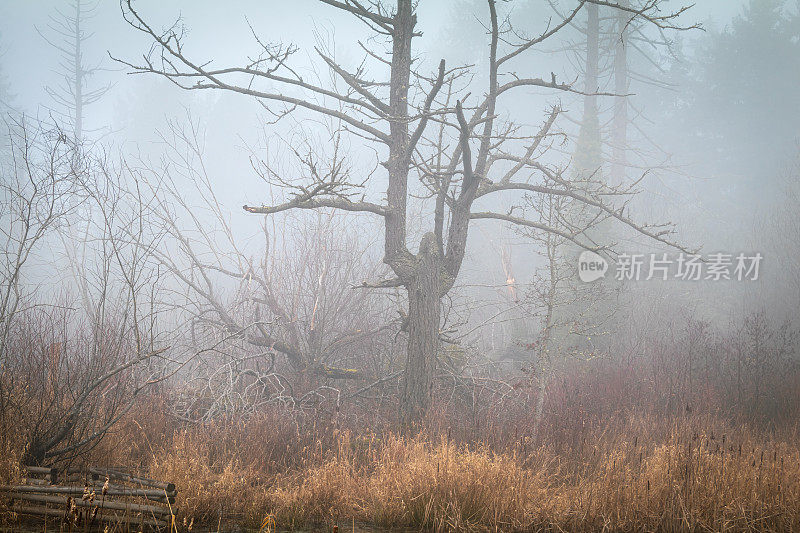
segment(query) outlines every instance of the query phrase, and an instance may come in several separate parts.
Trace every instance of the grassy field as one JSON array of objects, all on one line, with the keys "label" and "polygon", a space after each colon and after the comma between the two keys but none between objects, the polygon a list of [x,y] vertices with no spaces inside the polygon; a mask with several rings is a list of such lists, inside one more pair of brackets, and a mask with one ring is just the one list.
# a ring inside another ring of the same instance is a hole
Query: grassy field
[{"label": "grassy field", "polygon": [[178,517],[179,531],[193,521],[197,526],[330,530],[337,524],[344,532],[356,524],[444,531],[800,531],[800,440],[795,432],[758,431],[711,418],[678,417],[671,419],[632,416],[592,430],[571,446],[523,439],[504,449],[481,443],[459,443],[445,435],[404,438],[389,432],[379,434],[333,430],[323,435],[297,435],[292,439],[266,417],[235,425],[217,424],[180,429],[141,449],[131,436],[117,433],[103,444],[116,456],[146,452],[142,467],[149,477],[174,481],[179,486]]},{"label": "grassy field", "polygon": [[504,450],[481,443],[460,444],[443,436],[420,436],[411,440],[388,433],[380,435],[331,432],[313,441],[300,438],[286,442],[285,456],[277,455],[272,442],[281,431],[263,419],[223,430],[220,426],[178,430],[169,446],[153,452],[147,466],[149,476],[176,481],[180,489],[180,514],[199,523],[235,523],[249,527],[271,524],[279,528],[349,528],[352,523],[442,531],[785,531],[800,530],[800,447],[796,432],[757,431],[705,417],[662,419],[632,416],[591,431],[569,448],[523,439]]},{"label": "grassy field", "polygon": [[[299,414],[274,406],[247,417],[219,417],[208,423],[183,423],[170,414],[170,390],[146,396],[78,463],[128,466],[151,478],[173,481],[180,491],[176,502],[178,531],[251,529],[255,530],[350,531],[355,525],[433,531],[800,531],[800,383],[796,366],[769,374],[749,389],[721,379],[678,380],[656,373],[658,368],[597,362],[553,380],[547,396],[544,418],[534,433],[533,416],[537,388],[520,387],[515,401],[501,401],[474,388],[475,397],[439,395],[422,432],[410,438],[396,432],[396,407],[387,393],[385,403],[353,402],[340,409],[324,408]],[[21,475],[17,464],[24,448],[24,432],[6,432],[0,456],[0,477],[11,480]],[[6,421],[10,428],[22,427],[20,422]]]}]

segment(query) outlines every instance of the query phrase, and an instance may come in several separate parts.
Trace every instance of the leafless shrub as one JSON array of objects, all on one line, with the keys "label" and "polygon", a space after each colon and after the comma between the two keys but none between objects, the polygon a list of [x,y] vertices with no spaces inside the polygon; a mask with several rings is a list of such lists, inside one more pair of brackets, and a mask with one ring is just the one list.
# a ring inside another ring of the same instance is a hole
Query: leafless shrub
[{"label": "leafless shrub", "polygon": [[[144,228],[139,201],[130,203],[119,186],[119,176],[102,160],[86,154],[68,141],[66,135],[19,121],[12,132],[12,163],[9,180],[3,183],[2,214],[9,224],[3,226],[6,246],[2,264],[0,315],[2,330],[0,337],[0,422],[27,440],[23,460],[35,464],[67,459],[95,444],[131,406],[138,393],[161,377],[164,368],[154,360],[165,348],[156,347],[154,310],[146,304],[154,279],[138,249],[119,237],[119,226]],[[82,237],[83,245],[80,256],[66,254],[72,267],[81,305],[69,298],[68,271],[36,264],[40,253],[57,249],[60,241],[76,245]],[[54,290],[50,281],[56,273],[62,286]]]},{"label": "leafless shrub", "polygon": [[363,387],[365,381],[393,372],[394,341],[391,330],[392,314],[387,302],[360,287],[362,282],[380,270],[365,239],[357,235],[349,219],[330,212],[263,220],[260,237],[249,241],[235,232],[230,215],[218,201],[204,166],[201,127],[190,120],[184,128],[174,124],[164,137],[170,148],[166,179],[152,171],[138,173],[137,180],[157,201],[149,208],[149,217],[165,227],[166,235],[161,247],[149,251],[177,289],[166,304],[179,313],[188,341],[184,347],[187,382],[174,409],[181,419],[207,421],[223,416],[248,416],[266,405],[281,405],[290,411],[316,410],[324,403],[329,410],[337,411],[351,388]]}]

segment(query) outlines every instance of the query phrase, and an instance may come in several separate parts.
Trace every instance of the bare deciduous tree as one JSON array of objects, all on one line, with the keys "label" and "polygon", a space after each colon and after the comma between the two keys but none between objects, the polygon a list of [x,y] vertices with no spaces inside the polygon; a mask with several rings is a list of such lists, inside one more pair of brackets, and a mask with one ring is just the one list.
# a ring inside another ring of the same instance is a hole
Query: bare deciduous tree
[{"label": "bare deciduous tree", "polygon": [[[205,60],[192,59],[183,48],[184,31],[177,25],[159,32],[126,0],[123,13],[130,26],[152,38],[153,46],[140,64],[122,61],[136,72],[158,74],[187,90],[225,90],[252,97],[267,105],[284,105],[278,116],[298,110],[312,112],[336,125],[339,135],[347,135],[375,148],[386,176],[385,193],[380,199],[368,200],[365,185],[371,174],[358,175],[339,159],[301,158],[296,177],[272,173],[273,182],[287,190],[291,197],[278,205],[244,206],[249,213],[270,214],[289,210],[331,208],[377,215],[384,225],[384,259],[396,277],[373,285],[404,287],[408,296],[408,314],[403,328],[408,334],[407,359],[400,402],[403,427],[416,428],[428,409],[439,347],[442,298],[453,286],[464,260],[470,223],[475,220],[496,220],[558,235],[583,247],[597,249],[581,232],[567,232],[547,225],[535,212],[517,213],[513,204],[505,212],[479,209],[480,201],[504,190],[562,196],[585,204],[652,239],[674,247],[667,227],[633,222],[613,200],[618,190],[581,191],[563,176],[568,165],[555,166],[538,159],[548,140],[552,119],[533,131],[502,117],[502,104],[516,92],[534,87],[584,94],[566,83],[516,72],[516,60],[569,24],[588,3],[620,9],[660,27],[674,27],[677,14],[656,10],[652,2],[638,10],[606,0],[579,1],[568,14],[535,37],[523,38],[514,33],[510,20],[499,17],[495,0],[487,0],[489,63],[488,85],[479,92],[463,78],[468,66],[448,70],[443,60],[432,74],[413,55],[413,41],[421,33],[413,0],[399,0],[390,11],[380,2],[365,3],[353,0],[321,0],[324,4],[358,18],[376,35],[372,43],[384,42],[383,50],[364,47],[364,62],[348,68],[322,48],[315,49],[320,68],[330,72],[334,81],[328,87],[305,79],[291,64],[296,47],[259,41],[259,55],[238,66],[217,68]],[[415,246],[408,244],[409,203],[419,196],[430,203],[431,225]],[[550,182],[546,186],[536,181],[543,176]]]},{"label": "bare deciduous tree", "polygon": [[[164,377],[164,367],[156,361],[166,349],[154,347],[155,316],[147,298],[157,280],[151,275],[144,252],[120,236],[122,226],[144,230],[142,198],[129,199],[111,169],[101,161],[90,161],[88,154],[76,154],[76,147],[62,131],[38,130],[24,121],[12,129],[13,163],[0,197],[5,247],[2,264],[2,299],[0,303],[0,414],[4,427],[18,427],[27,444],[23,461],[38,464],[70,458],[92,446],[130,409],[140,391]],[[37,255],[56,246],[59,234],[69,241],[77,236],[67,234],[74,226],[85,227],[80,237],[97,246],[81,258],[86,263],[80,274],[85,281],[83,301],[91,303],[83,312],[73,307],[68,296],[52,293],[48,281],[36,267]],[[98,212],[82,209],[87,203],[96,205]],[[89,213],[90,217],[78,223],[79,215]]]},{"label": "bare deciduous tree", "polygon": [[260,236],[249,240],[235,234],[229,214],[219,201],[206,170],[202,127],[190,119],[183,126],[173,123],[162,138],[168,148],[163,169],[139,171],[136,179],[154,200],[148,212],[150,222],[165,228],[166,237],[159,248],[147,251],[164,268],[176,290],[167,303],[183,318],[190,344],[186,349],[191,377],[184,397],[176,405],[177,415],[187,420],[210,419],[220,415],[247,415],[267,404],[279,404],[296,411],[316,402],[323,393],[339,398],[342,380],[357,381],[380,376],[391,370],[391,362],[378,357],[391,351],[389,307],[373,293],[353,287],[363,279],[377,275],[376,261],[371,257],[356,232],[348,228],[349,221],[331,209],[300,217],[288,213],[278,222],[265,216]]},{"label": "bare deciduous tree", "polygon": [[10,160],[3,170],[5,176],[0,186],[0,201],[2,205],[0,234],[3,240],[4,250],[0,266],[0,365],[5,361],[6,339],[18,312],[25,309],[20,307],[27,300],[25,292],[30,285],[23,284],[23,275],[26,268],[33,261],[46,236],[74,206],[67,194],[74,177],[70,156],[71,152],[69,143],[60,131],[48,131],[38,128],[23,118],[9,123]]}]

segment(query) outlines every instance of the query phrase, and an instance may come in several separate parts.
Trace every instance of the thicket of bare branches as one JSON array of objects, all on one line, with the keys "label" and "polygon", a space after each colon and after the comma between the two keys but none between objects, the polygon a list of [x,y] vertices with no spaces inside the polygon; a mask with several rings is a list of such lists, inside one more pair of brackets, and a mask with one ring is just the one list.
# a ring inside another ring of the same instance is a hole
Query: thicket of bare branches
[{"label": "thicket of bare branches", "polygon": [[204,163],[201,125],[190,120],[184,127],[174,124],[163,137],[169,149],[163,172],[147,169],[137,172],[137,180],[155,200],[148,210],[149,222],[165,229],[161,246],[150,251],[151,258],[163,269],[167,285],[175,287],[164,303],[180,318],[182,331],[188,341],[182,347],[187,366],[180,371],[188,380],[175,407],[179,417],[189,420],[209,420],[222,415],[247,415],[266,405],[281,405],[293,413],[324,403],[334,405],[377,380],[397,371],[395,340],[397,315],[385,300],[361,288],[362,280],[374,278],[381,269],[371,256],[369,243],[353,229],[351,220],[326,211],[303,217],[264,218],[257,236],[246,239],[233,228],[229,211],[219,203]]},{"label": "thicket of bare branches", "polygon": [[[359,65],[344,65],[327,48],[315,48],[319,78],[332,80],[327,84],[301,77],[292,65],[297,48],[288,43],[270,43],[255,37],[259,50],[255,58],[230,67],[215,67],[207,58],[193,58],[184,51],[185,30],[179,23],[161,32],[127,0],[122,11],[129,24],[152,40],[152,47],[139,63],[121,61],[135,72],[161,75],[186,90],[224,90],[256,98],[279,119],[299,109],[330,123],[335,146],[340,138],[356,139],[375,151],[386,189],[376,196],[368,187],[379,174],[351,168],[344,154],[331,150],[298,155],[292,175],[270,168],[266,174],[272,184],[285,190],[285,200],[274,205],[244,206],[249,213],[272,214],[298,209],[336,209],[376,215],[384,226],[384,260],[395,276],[373,284],[379,287],[402,287],[407,294],[408,309],[402,330],[407,333],[407,355],[400,401],[405,428],[417,427],[429,405],[439,349],[442,300],[453,287],[464,260],[470,223],[479,220],[496,220],[559,235],[579,246],[599,250],[580,227],[564,230],[546,225],[536,212],[521,212],[517,201],[496,210],[483,208],[503,191],[537,193],[570,198],[657,242],[684,249],[670,238],[669,227],[635,222],[625,212],[625,204],[613,200],[632,192],[629,186],[580,189],[565,176],[569,163],[549,164],[543,160],[556,111],[538,128],[530,129],[501,114],[506,99],[532,87],[579,93],[571,84],[525,72],[520,59],[568,25],[587,4],[583,1],[539,35],[527,38],[516,33],[511,19],[500,20],[494,0],[486,4],[488,37],[478,36],[489,49],[487,86],[474,88],[469,82],[470,67],[447,68],[443,59],[437,69],[415,59],[413,43],[422,25],[412,0],[399,0],[395,6],[331,0],[323,2],[362,21],[373,35]],[[653,2],[639,9],[611,2],[592,2],[628,13],[660,28],[678,28],[675,20],[684,10],[665,14]],[[419,242],[409,242],[408,211],[415,198],[422,198],[430,219]]]},{"label": "thicket of bare branches", "polygon": [[[134,73],[160,75],[185,90],[222,90],[257,99],[274,121],[297,118],[297,135],[285,142],[287,159],[251,161],[265,188],[252,191],[248,232],[217,197],[219,178],[207,170],[202,130],[196,122],[174,123],[162,134],[163,158],[160,163],[111,157],[97,146],[83,147],[58,129],[50,130],[22,121],[12,125],[13,154],[2,191],[4,255],[0,277],[0,425],[24,427],[25,460],[36,463],[68,460],[91,449],[131,409],[142,392],[167,381],[171,420],[200,425],[277,414],[290,425],[326,416],[330,426],[393,423],[398,416],[405,430],[461,431],[461,435],[510,431],[536,438],[555,403],[569,396],[603,411],[595,391],[581,389],[582,372],[620,370],[576,363],[602,325],[585,319],[595,302],[589,288],[575,287],[572,256],[582,248],[613,255],[615,242],[597,239],[598,228],[612,226],[661,246],[686,251],[669,224],[639,222],[628,211],[642,181],[611,183],[562,154],[561,105],[549,107],[535,125],[515,122],[509,100],[529,88],[619,101],[620,96],[529,72],[525,58],[588,10],[600,7],[625,19],[663,31],[681,29],[675,20],[684,10],[665,14],[654,0],[632,9],[627,2],[582,1],[537,36],[521,36],[490,0],[485,5],[486,34],[474,36],[488,47],[488,75],[477,77],[474,66],[429,64],[416,57],[413,45],[423,26],[411,0],[400,0],[389,10],[382,3],[324,0],[326,7],[355,17],[372,32],[361,63],[344,65],[323,45],[313,51],[318,82],[297,74],[294,45],[256,40],[259,56],[236,67],[219,68],[185,54],[183,27],[155,30],[129,0],[122,3],[125,19],[154,43],[140,64],[125,62]],[[708,397],[727,398],[755,418],[760,412],[795,412],[766,389],[783,373],[792,374],[796,347],[789,327],[773,329],[757,314],[723,344],[698,323],[685,337],[650,343],[647,363],[619,357],[638,376],[650,371],[652,390],[636,380],[637,392],[663,391],[668,415],[702,399],[692,387],[703,379]],[[510,372],[491,356],[463,342],[464,314],[453,294],[467,254],[470,227],[482,220],[514,226],[542,252],[546,266],[513,301],[539,328],[521,348],[526,359]],[[58,250],[57,268],[30,268],[52,251]],[[377,254],[364,220],[380,225]],[[375,154],[370,164],[362,165],[365,153]]]},{"label": "thicket of bare branches", "polygon": [[[72,140],[62,132],[21,118],[11,128],[11,156],[1,197],[5,251],[2,262],[0,313],[0,415],[5,428],[18,427],[19,433],[5,437],[25,439],[24,459],[32,463],[68,459],[94,445],[132,406],[140,391],[164,377],[164,367],[156,361],[166,348],[158,342],[155,309],[150,305],[157,278],[148,266],[147,254],[136,244],[120,238],[120,227],[139,229],[140,242],[155,242],[143,218],[143,198],[128,195],[116,170],[101,159],[80,154]],[[62,268],[59,272],[47,266],[62,249]]]}]

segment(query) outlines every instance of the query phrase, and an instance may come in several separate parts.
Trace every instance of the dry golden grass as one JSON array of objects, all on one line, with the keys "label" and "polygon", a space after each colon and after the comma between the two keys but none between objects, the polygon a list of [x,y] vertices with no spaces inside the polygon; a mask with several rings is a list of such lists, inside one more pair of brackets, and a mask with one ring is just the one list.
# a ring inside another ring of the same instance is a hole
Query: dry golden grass
[{"label": "dry golden grass", "polygon": [[[654,404],[646,398],[601,402],[596,398],[616,396],[600,388],[596,396],[555,402],[536,440],[524,437],[530,426],[526,411],[493,412],[484,417],[465,417],[456,410],[436,412],[428,432],[412,440],[387,432],[333,430],[334,424],[310,420],[296,421],[277,409],[244,420],[220,419],[208,424],[179,424],[169,413],[166,397],[151,394],[126,416],[102,442],[78,461],[84,464],[127,465],[152,478],[172,481],[178,486],[177,521],[215,528],[220,524],[312,530],[339,524],[343,531],[353,522],[438,531],[800,531],[800,438],[797,425],[790,427],[785,416],[777,428],[761,417],[749,418],[760,426],[735,425],[734,418],[698,401],[703,412],[681,408],[666,415],[653,410],[633,416],[634,406]],[[18,464],[24,450],[23,433],[0,432],[0,479],[19,478]]]},{"label": "dry golden grass", "polygon": [[717,420],[659,420],[635,418],[598,430],[566,456],[546,443],[537,447],[525,442],[499,453],[481,445],[457,445],[444,438],[355,435],[347,432],[330,436],[337,444],[329,449],[313,445],[297,451],[297,464],[289,470],[267,475],[235,454],[224,457],[213,454],[202,432],[180,432],[173,445],[153,458],[151,475],[172,480],[181,486],[180,513],[204,522],[235,521],[256,527],[270,514],[280,528],[306,527],[310,524],[349,524],[353,521],[385,526],[407,527],[438,531],[614,530],[619,531],[788,531],[800,529],[800,446],[795,435],[778,436],[729,426]]}]

